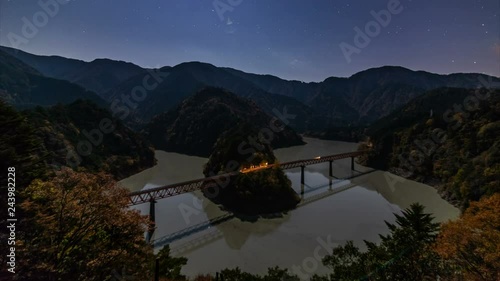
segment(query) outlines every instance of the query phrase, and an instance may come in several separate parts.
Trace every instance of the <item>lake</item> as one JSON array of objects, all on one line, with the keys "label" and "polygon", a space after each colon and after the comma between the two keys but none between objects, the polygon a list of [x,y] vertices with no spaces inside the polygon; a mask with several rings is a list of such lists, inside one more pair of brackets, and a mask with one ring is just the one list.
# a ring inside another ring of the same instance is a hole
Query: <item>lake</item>
[{"label": "lake", "polygon": [[[363,240],[379,242],[379,234],[388,234],[388,228],[383,221],[394,222],[394,214],[418,201],[440,222],[458,218],[459,210],[441,198],[433,187],[405,179],[383,171],[374,171],[356,164],[355,171],[350,171],[350,159],[334,161],[333,170],[334,178],[329,178],[329,162],[306,167],[304,187],[300,183],[300,168],[285,171],[297,193],[302,194],[302,201],[296,209],[282,216],[260,219],[256,222],[241,221],[208,200],[199,191],[159,200],[156,206],[156,218],[157,228],[153,237],[156,252],[164,245],[170,244],[172,255],[188,257],[188,263],[182,273],[190,277],[200,274],[213,273],[222,269],[238,267],[250,273],[266,273],[268,267],[278,266],[289,269],[302,278],[309,278],[313,273],[324,274],[328,272],[320,260],[331,247],[353,240],[356,245],[363,248]],[[157,165],[121,181],[122,185],[132,191],[145,189],[204,177],[201,170],[208,159],[160,151],[156,151]],[[311,158],[353,151],[357,149],[358,143],[343,142],[304,138],[306,145],[274,150],[279,162]],[[149,204],[134,206],[146,215],[149,211]]]}]

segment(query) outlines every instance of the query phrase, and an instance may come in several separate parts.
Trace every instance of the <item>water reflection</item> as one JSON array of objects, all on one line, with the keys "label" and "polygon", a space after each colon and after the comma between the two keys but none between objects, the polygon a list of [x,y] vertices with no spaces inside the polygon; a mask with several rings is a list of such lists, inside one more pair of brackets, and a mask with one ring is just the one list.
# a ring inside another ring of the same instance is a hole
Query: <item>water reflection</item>
[{"label": "water reflection", "polygon": [[[306,167],[305,172],[305,185],[300,185],[300,168],[285,172],[292,182],[292,187],[303,199],[296,209],[282,216],[272,218],[260,219],[254,223],[240,220],[205,198],[200,191],[159,200],[156,206],[157,229],[153,240],[157,251],[166,244],[170,244],[173,256],[187,256],[188,262],[182,273],[191,277],[196,275],[238,266],[248,272],[262,274],[271,266],[279,266],[285,268],[300,264],[318,247],[317,238],[329,236],[335,245],[343,244],[347,240],[353,240],[357,246],[363,247],[363,240],[377,242],[380,234],[387,234],[388,230],[383,220],[394,222],[393,213],[400,213],[402,209],[417,201],[421,203],[441,221],[457,217],[460,211],[441,199],[433,187],[395,177],[391,174],[378,171],[368,173],[370,169],[356,165],[356,171],[350,171],[350,158],[333,162],[333,177],[329,177],[329,162]],[[157,151],[156,155],[158,162],[157,166],[122,181],[122,185],[134,190],[189,180],[202,177],[202,167],[207,159]],[[307,139],[308,145],[276,150],[275,154],[281,162],[302,159],[313,158],[319,155],[328,155],[351,151],[356,149],[357,144]],[[148,213],[148,204],[135,206],[144,214]],[[321,274],[328,271],[320,265],[315,273]]]},{"label": "water reflection", "polygon": [[436,189],[427,185],[409,180],[384,171],[376,171],[372,176],[364,178],[354,178],[352,182],[368,190],[374,191],[380,194],[389,202],[397,206],[401,209],[405,209],[414,203],[419,202],[425,206],[425,211],[434,214],[438,222],[443,222],[457,218],[461,211],[440,197]]},{"label": "water reflection", "polygon": [[[217,231],[213,230],[204,235],[211,238],[210,241],[216,238],[225,238],[227,245],[232,249],[240,249],[250,235],[262,236],[271,232],[282,223],[286,222],[289,217],[289,213],[281,214],[270,214],[263,217],[267,219],[276,218],[280,218],[279,223],[266,228],[254,228],[250,227],[243,228],[240,235],[233,235],[234,228],[228,228],[229,224],[221,224],[237,217],[234,214],[229,212],[220,216],[216,216],[214,209],[215,205],[211,204],[204,205],[204,211],[208,217],[212,219],[196,224],[173,233],[167,234],[152,241],[155,248],[160,248],[166,245],[214,227],[216,227]],[[326,184],[321,184],[313,186],[308,184],[301,184],[301,188],[300,193],[302,200],[297,206],[297,208],[310,204],[356,186],[356,184],[351,183],[350,179],[373,172],[374,170],[370,170],[366,172],[352,171],[350,176],[343,179],[329,177],[329,182]],[[198,237],[193,241],[189,241],[178,247],[184,250],[175,251],[181,254],[198,247],[187,247],[188,244],[198,245],[200,241],[209,242],[203,237]],[[200,194],[194,194],[200,201],[206,199],[201,197]],[[323,190],[320,194],[310,195],[319,190]],[[317,177],[316,173],[311,173],[312,177]],[[251,230],[258,229],[257,233]],[[218,235],[212,235],[215,231]]]}]

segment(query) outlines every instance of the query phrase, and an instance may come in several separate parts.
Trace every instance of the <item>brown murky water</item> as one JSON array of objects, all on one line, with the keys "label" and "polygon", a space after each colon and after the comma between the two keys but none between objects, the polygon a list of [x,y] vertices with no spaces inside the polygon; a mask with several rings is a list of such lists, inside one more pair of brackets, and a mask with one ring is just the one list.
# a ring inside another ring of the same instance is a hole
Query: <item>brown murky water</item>
[{"label": "brown murky water", "polygon": [[[265,273],[268,267],[277,266],[288,268],[305,279],[313,273],[323,274],[327,272],[319,260],[327,253],[327,248],[352,240],[359,246],[363,245],[363,240],[379,241],[378,235],[389,232],[383,220],[394,222],[393,213],[398,213],[415,201],[423,204],[428,212],[433,213],[438,222],[458,218],[459,210],[440,198],[433,187],[401,178],[386,172],[377,171],[348,180],[342,179],[370,169],[356,165],[356,172],[350,171],[350,160],[334,161],[334,178],[328,178],[328,162],[307,167],[305,175],[306,184],[302,187],[300,183],[300,169],[288,170],[287,174],[297,192],[304,191],[303,200],[296,209],[281,217],[261,219],[254,223],[241,221],[204,198],[199,191],[161,200],[156,205],[157,229],[153,238],[156,250],[169,243],[174,255],[188,257],[188,263],[183,272],[189,276],[206,273],[213,273],[222,269],[238,267],[251,273]],[[202,166],[208,159],[157,151],[158,165],[124,180],[120,183],[131,190],[138,190],[203,177]],[[281,162],[347,152],[356,150],[358,144],[305,138],[307,145],[276,150],[275,154]],[[149,205],[139,205],[139,209],[146,215],[149,210]]]}]

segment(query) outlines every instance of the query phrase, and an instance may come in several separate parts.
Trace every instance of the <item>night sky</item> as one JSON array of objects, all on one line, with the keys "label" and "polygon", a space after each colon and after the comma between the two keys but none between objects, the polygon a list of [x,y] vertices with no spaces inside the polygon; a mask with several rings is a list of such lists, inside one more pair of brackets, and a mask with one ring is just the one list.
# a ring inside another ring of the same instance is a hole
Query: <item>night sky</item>
[{"label": "night sky", "polygon": [[[96,58],[108,58],[129,61],[145,67],[171,66],[188,61],[203,61],[219,66],[233,67],[247,72],[273,74],[283,78],[307,81],[321,81],[330,76],[348,76],[367,68],[388,65],[399,65],[412,69],[446,74],[454,72],[477,72],[500,76],[500,0],[400,0],[401,12],[392,15],[386,27],[380,26],[380,31],[364,48],[358,48],[359,53],[352,54],[350,64],[346,59],[339,45],[343,42],[354,46],[355,26],[364,30],[367,23],[374,20],[371,11],[387,10],[388,3],[395,0],[319,0],[315,1],[297,0],[218,0],[217,8],[212,0],[140,0],[74,0],[59,7],[59,11],[43,25],[43,15],[39,18],[40,28],[36,34],[18,45],[20,49],[37,54],[53,54],[90,61]],[[0,45],[13,46],[8,34],[22,36],[23,16],[32,21],[34,14],[43,10],[36,1],[0,0]],[[217,11],[225,7],[231,9],[223,13]],[[46,2],[56,0],[40,0]]]}]

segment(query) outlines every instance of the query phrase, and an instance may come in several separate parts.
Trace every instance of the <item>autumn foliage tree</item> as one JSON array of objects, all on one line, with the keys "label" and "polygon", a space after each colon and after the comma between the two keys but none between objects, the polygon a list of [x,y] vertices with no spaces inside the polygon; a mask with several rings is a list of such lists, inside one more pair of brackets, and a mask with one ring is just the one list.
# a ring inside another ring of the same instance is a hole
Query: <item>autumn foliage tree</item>
[{"label": "autumn foliage tree", "polygon": [[26,213],[20,239],[20,263],[18,276],[20,280],[120,280],[125,273],[127,280],[135,276],[147,279],[153,256],[151,247],[144,242],[144,233],[148,220],[136,211],[127,208],[128,199],[126,190],[117,186],[110,176],[103,174],[78,173],[64,167],[55,177],[47,181],[36,180],[23,192],[24,202],[20,205]]},{"label": "autumn foliage tree", "polygon": [[497,193],[492,196],[473,203],[458,220],[449,222],[443,225],[436,243],[436,251],[442,258],[445,262],[453,267],[454,276],[448,276],[451,281],[460,278],[464,280],[500,280],[500,193]]}]

